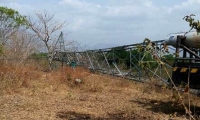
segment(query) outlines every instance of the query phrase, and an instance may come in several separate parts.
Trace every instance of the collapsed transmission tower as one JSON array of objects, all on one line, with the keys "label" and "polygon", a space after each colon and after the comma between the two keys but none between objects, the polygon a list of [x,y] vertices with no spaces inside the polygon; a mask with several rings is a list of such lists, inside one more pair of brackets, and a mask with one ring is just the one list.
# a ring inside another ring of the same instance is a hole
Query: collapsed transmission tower
[{"label": "collapsed transmission tower", "polygon": [[[141,61],[148,61],[148,59],[152,57],[148,56],[142,52],[137,52],[137,50],[136,50],[139,45],[143,45],[143,43],[137,43],[139,44],[135,44],[120,46],[109,48],[102,49],[88,50],[82,51],[64,52],[60,52],[65,59],[64,63],[70,63],[74,61],[77,63],[75,64],[88,68],[93,71],[97,71],[103,73],[130,79],[135,80],[142,82],[145,82],[151,79],[155,78],[161,80],[160,82],[163,83],[168,84],[168,79],[166,74],[163,74],[162,66],[158,64],[157,64],[155,60],[153,64],[153,58],[152,60],[151,58],[152,62],[150,67],[142,67],[140,64]],[[161,48],[162,43],[163,44],[164,40],[159,40],[157,41],[153,41],[157,47]],[[161,49],[157,49],[154,51],[158,54],[160,54]],[[167,65],[168,69],[171,69],[171,65]],[[163,56],[158,56],[161,57]]]},{"label": "collapsed transmission tower", "polygon": [[[187,84],[187,81],[190,80],[190,88],[200,89],[200,35],[195,32],[190,32],[186,34],[182,33],[178,34],[171,34],[164,40],[151,41],[155,48],[150,52],[139,50],[139,46],[144,49],[144,43],[133,44],[108,48],[80,51],[75,51],[71,52],[61,51],[59,53],[62,57],[65,63],[76,62],[77,65],[85,67],[93,71],[97,71],[105,74],[109,74],[114,76],[118,76],[134,80],[141,82],[147,82],[150,80],[159,80],[158,84],[169,84],[170,80],[168,79],[172,78],[172,80],[177,86],[183,83]],[[165,59],[166,55],[171,55],[174,60],[169,61]],[[163,49],[167,46],[169,54],[163,54]],[[154,58],[161,60],[165,63],[160,65]],[[60,44],[63,43],[61,40]],[[175,57],[172,56],[175,55]]]}]

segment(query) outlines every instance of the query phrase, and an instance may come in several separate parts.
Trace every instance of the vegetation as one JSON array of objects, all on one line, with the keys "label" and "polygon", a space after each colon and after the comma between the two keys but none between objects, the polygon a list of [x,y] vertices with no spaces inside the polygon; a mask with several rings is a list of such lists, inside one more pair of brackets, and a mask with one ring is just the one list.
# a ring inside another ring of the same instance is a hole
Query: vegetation
[{"label": "vegetation", "polygon": [[[190,88],[189,89],[190,81],[190,70],[188,73],[188,80],[187,85],[183,86],[184,88],[185,86],[185,93],[187,96],[187,101],[188,103],[185,102],[185,98],[181,95],[181,93],[178,88],[175,84],[168,72],[164,65],[165,65],[167,60],[170,61],[174,60],[174,58],[172,54],[165,55],[161,57],[157,56],[156,51],[157,48],[153,42],[147,38],[146,37],[144,41],[145,45],[143,48],[143,46],[138,49],[138,51],[144,51],[150,53],[151,53],[152,56],[157,64],[161,65],[165,70],[168,75],[169,78],[174,90],[176,94],[175,94],[177,101],[179,101],[181,105],[182,105],[185,110],[185,114],[188,115],[190,120],[192,119],[194,120],[199,118],[195,118],[195,115],[193,114],[192,113],[191,107]],[[195,29],[198,35],[200,31],[200,25],[199,21],[195,21],[194,18],[191,17],[196,15],[190,14],[192,15],[186,16],[183,19],[190,23],[189,24],[189,26],[192,28],[188,31],[190,32],[193,29]],[[145,65],[149,62],[147,61],[146,61],[141,64],[144,65]],[[167,52],[169,51],[165,51],[163,52]],[[189,32],[184,33],[186,34]]]},{"label": "vegetation", "polygon": [[37,38],[31,34],[29,30],[27,28],[27,20],[25,16],[19,15],[21,14],[17,11],[6,7],[0,7],[0,25],[1,23],[0,30],[0,50],[1,58],[7,62],[14,62],[18,64],[21,64],[27,60],[28,56],[38,49],[38,48],[35,47],[38,46],[37,42]]},{"label": "vegetation", "polygon": [[60,30],[65,27],[66,22],[61,22],[54,20],[54,15],[49,14],[48,12],[43,12],[45,13],[37,13],[35,14],[37,18],[38,21],[36,23],[30,18],[27,22],[27,24],[29,27],[40,40],[41,41],[43,42],[45,47],[47,51],[48,57],[47,55],[48,59],[49,69],[52,70],[52,63],[56,53],[57,45],[60,39],[63,35],[63,34]]},{"label": "vegetation", "polygon": [[[4,63],[0,68],[0,111],[1,109],[0,119],[41,119],[81,119],[86,118],[90,120],[97,119],[145,119],[149,120],[162,119],[172,119],[181,120],[187,117],[184,112],[184,108],[180,106],[172,91],[166,88],[157,87],[152,84],[143,84],[114,77],[105,75],[91,73],[89,70],[78,67],[74,70],[70,67],[66,67],[55,70],[51,72],[43,72],[40,70],[42,66],[37,63],[36,64],[19,66],[7,64]],[[196,109],[198,112],[199,100],[198,96],[191,96],[193,102],[192,109],[194,104]],[[78,78],[82,80],[79,84],[74,80]],[[184,100],[187,100],[187,96],[182,93]]]},{"label": "vegetation", "polygon": [[0,10],[1,21],[3,24],[3,22],[7,24],[5,26],[11,27],[15,27],[23,25],[26,25],[26,17],[19,14],[19,12],[15,10],[5,7],[2,7],[1,5]]},{"label": "vegetation", "polygon": [[189,25],[191,28],[189,31],[189,32],[194,29],[195,29],[198,34],[200,33],[200,24],[199,20],[195,21],[196,20],[192,17],[196,15],[192,14],[190,15],[188,15],[183,18],[185,21],[189,23]]},{"label": "vegetation", "polygon": [[[65,66],[53,70],[52,62],[58,49],[57,45],[63,34],[60,30],[65,27],[65,22],[59,22],[54,19],[54,15],[50,15],[48,12],[40,13],[36,13],[36,19],[27,18],[21,15],[15,10],[4,7],[0,7],[0,21],[1,25],[0,30],[0,87],[0,119],[74,119],[175,119],[183,119],[188,117],[187,114],[191,118],[198,118],[196,110],[193,111],[187,108],[195,106],[195,110],[200,105],[196,96],[189,96],[188,91],[184,93],[178,91],[175,85],[176,94],[165,86],[157,87],[156,80],[152,79],[146,84],[141,84],[136,82],[125,80],[122,78],[116,78],[112,76],[103,75],[100,73],[93,74],[87,69],[79,67],[71,68],[73,67]],[[160,57],[155,52],[158,48],[148,39],[144,39],[144,46],[139,46],[135,49],[128,51],[121,48],[114,48],[109,52],[105,53],[111,65],[114,62],[125,65],[128,69],[132,63],[133,64],[145,68],[153,69],[159,65],[165,65],[164,60],[170,62],[175,59],[172,55],[166,54]],[[185,20],[190,22],[194,29],[199,29],[194,20],[190,21],[191,15]],[[130,62],[130,51],[136,57]],[[39,52],[43,46],[47,53],[39,53]],[[192,98],[192,104],[186,102]],[[105,56],[100,56],[100,60]],[[37,20],[37,22],[32,21]]]},{"label": "vegetation", "polygon": [[29,59],[33,59],[38,60],[46,58],[48,55],[47,53],[34,53],[30,55],[29,58]]},{"label": "vegetation", "polygon": [[[110,51],[106,53],[106,56],[110,65],[112,65],[113,62],[123,66],[123,65],[127,67],[122,67],[124,68],[130,69],[128,68],[130,68],[130,64],[132,64],[132,66],[136,65],[139,66],[141,65],[143,67],[153,68],[158,66],[156,62],[152,56],[148,51],[145,51],[145,49],[141,50],[142,46],[138,46],[138,48],[134,49],[133,49],[129,51],[123,48],[114,48]],[[164,58],[169,61],[173,61],[174,59],[169,57],[173,57],[174,56],[170,56],[166,55],[165,58],[163,55],[163,60]],[[138,63],[138,59],[139,60],[142,59],[143,65],[140,63]],[[101,61],[103,58],[103,60],[105,59],[104,56],[102,56],[100,57]],[[130,63],[130,59],[131,59],[131,63]],[[130,57],[131,54],[131,58]]]},{"label": "vegetation", "polygon": [[3,53],[3,46],[4,45],[0,44],[0,57]]},{"label": "vegetation", "polygon": [[14,33],[15,33],[20,26],[25,26],[26,24],[26,17],[19,14],[19,12],[9,8],[0,6],[0,25],[1,23],[0,30],[0,43],[3,45],[5,45],[7,41],[12,35]]}]

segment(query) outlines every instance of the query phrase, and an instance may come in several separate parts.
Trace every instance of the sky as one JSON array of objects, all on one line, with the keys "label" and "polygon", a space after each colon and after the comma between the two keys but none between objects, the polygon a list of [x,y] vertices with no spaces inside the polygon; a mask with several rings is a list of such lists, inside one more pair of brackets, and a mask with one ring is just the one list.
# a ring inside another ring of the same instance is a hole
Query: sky
[{"label": "sky", "polygon": [[66,20],[68,24],[63,31],[71,33],[64,39],[69,40],[74,40],[80,43],[89,47],[94,47],[96,48],[112,46],[133,44],[142,42],[146,38],[152,39],[152,41],[165,39],[166,35],[171,33],[184,32],[189,30],[189,24],[183,20],[184,16],[192,14],[196,14],[195,19],[200,19],[200,0],[0,0],[0,6],[5,6],[16,10],[23,15],[30,16],[28,15],[33,15],[37,12],[47,11],[51,14],[55,14],[55,20],[65,21]]}]

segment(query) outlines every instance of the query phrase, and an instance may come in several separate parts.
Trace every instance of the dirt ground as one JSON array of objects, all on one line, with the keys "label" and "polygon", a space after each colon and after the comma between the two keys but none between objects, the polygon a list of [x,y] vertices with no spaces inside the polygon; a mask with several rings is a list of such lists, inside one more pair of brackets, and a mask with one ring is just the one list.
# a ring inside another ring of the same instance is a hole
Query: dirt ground
[{"label": "dirt ground", "polygon": [[[27,80],[24,86],[12,91],[8,91],[0,96],[0,120],[85,120],[154,120],[183,120],[188,118],[182,105],[177,102],[174,96],[172,91],[164,87],[158,88],[153,85],[149,84],[143,84],[123,79],[101,74],[94,74],[84,70],[80,71],[72,70],[75,75],[80,77],[78,78],[82,81],[76,82],[74,77],[69,74],[64,77],[65,72],[61,74],[60,71],[49,73],[42,72],[38,79],[33,79]],[[199,107],[200,107],[199,98],[195,96],[191,96],[191,110],[193,115],[198,119]],[[187,103],[186,95],[182,94],[184,99]]]}]

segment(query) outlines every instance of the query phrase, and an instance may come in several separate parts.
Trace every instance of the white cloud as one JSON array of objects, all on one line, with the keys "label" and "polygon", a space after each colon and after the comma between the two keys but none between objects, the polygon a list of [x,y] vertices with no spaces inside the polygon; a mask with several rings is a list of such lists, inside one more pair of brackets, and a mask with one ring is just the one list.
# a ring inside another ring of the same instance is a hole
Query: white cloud
[{"label": "white cloud", "polygon": [[[186,9],[190,6],[194,6],[196,2],[198,2],[197,0],[189,0],[184,2],[183,2],[180,4],[174,5],[173,7],[169,8],[170,10],[170,12],[178,10]],[[197,3],[197,4],[198,4],[199,3]]]},{"label": "white cloud", "polygon": [[163,6],[155,6],[151,0],[109,0],[109,4],[105,5],[99,5],[97,8],[98,4],[88,2],[79,0],[64,0],[60,3],[67,7],[71,6],[73,8],[72,11],[78,16],[73,16],[77,19],[71,24],[74,24],[75,31],[73,32],[74,36],[78,36],[75,33],[79,34],[84,33],[85,37],[75,37],[78,39],[82,39],[84,38],[97,44],[99,41],[107,43],[111,41],[115,41],[120,44],[129,44],[143,41],[144,37],[148,37],[151,39],[155,40],[164,38],[168,33],[175,32],[184,31],[188,30],[188,24],[181,19],[186,15],[191,14],[190,11],[200,17],[199,10],[200,10],[199,5],[199,0],[188,0],[179,4],[175,4],[171,6],[167,7]]},{"label": "white cloud", "polygon": [[191,14],[195,14],[197,19],[200,19],[200,0],[176,0],[180,2],[172,1],[167,1],[171,3],[169,6],[160,5],[160,0],[102,0],[97,3],[93,2],[87,2],[87,0],[63,0],[54,4],[49,4],[48,7],[44,7],[44,5],[40,5],[32,7],[29,3],[23,4],[19,4],[18,2],[10,4],[6,3],[5,5],[16,9],[25,14],[26,13],[35,12],[38,10],[46,10],[50,11],[55,14],[56,18],[63,20],[68,20],[69,24],[68,29],[72,31],[71,38],[86,44],[92,42],[93,44],[102,43],[110,43],[114,42],[116,44],[130,44],[140,42],[145,38],[149,38],[153,40],[163,39],[168,33],[174,32],[185,31],[189,29],[188,24],[181,19],[186,15]]},{"label": "white cloud", "polygon": [[6,7],[14,9],[20,12],[20,14],[25,15],[30,15],[32,12],[33,11],[35,10],[31,5],[21,4],[14,2],[10,2],[12,3],[7,4],[9,3],[0,3],[0,6],[6,6]]},{"label": "white cloud", "polygon": [[73,31],[75,31],[79,29],[80,29],[80,27],[85,23],[83,22],[87,22],[86,21],[82,19],[79,19],[73,22],[75,23],[74,26],[72,28]]},{"label": "white cloud", "polygon": [[64,5],[72,7],[74,9],[78,10],[78,12],[86,12],[93,13],[98,11],[101,7],[100,5],[86,2],[85,1],[75,0],[64,0],[58,3],[61,5]]},{"label": "white cloud", "polygon": [[14,2],[14,0],[0,0],[0,3],[5,3]]}]

